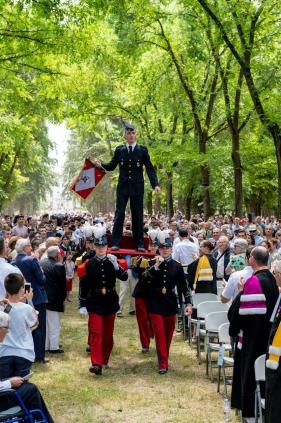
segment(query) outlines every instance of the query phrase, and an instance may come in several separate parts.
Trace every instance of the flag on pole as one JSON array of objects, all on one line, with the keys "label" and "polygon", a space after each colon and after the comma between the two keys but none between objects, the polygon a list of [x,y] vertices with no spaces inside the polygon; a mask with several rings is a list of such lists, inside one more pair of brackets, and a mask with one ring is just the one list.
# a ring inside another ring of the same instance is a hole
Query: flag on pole
[{"label": "flag on pole", "polygon": [[85,159],[84,165],[80,172],[78,177],[73,181],[70,187],[70,191],[74,192],[83,199],[86,200],[104,176],[106,172],[103,170],[94,166],[94,165],[89,159]]}]

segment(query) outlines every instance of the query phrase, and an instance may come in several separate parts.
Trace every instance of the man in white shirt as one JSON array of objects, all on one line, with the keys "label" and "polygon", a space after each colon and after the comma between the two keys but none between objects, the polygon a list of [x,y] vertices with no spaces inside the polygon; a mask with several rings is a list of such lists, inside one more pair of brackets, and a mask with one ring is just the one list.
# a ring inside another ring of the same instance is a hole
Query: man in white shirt
[{"label": "man in white shirt", "polygon": [[199,249],[196,243],[189,240],[188,235],[188,230],[186,229],[181,228],[180,230],[179,228],[179,234],[180,242],[179,242],[174,246],[172,254],[172,258],[177,261],[181,263],[182,265],[186,265],[184,268],[185,274],[187,271],[187,266],[193,262],[194,260],[198,258],[199,253]]},{"label": "man in white shirt", "polygon": [[7,275],[11,273],[17,273],[22,274],[20,270],[16,267],[9,264],[5,258],[6,254],[6,252],[5,241],[3,237],[0,237],[0,298],[4,298],[6,295],[6,291],[4,285],[4,281]]},{"label": "man in white shirt", "polygon": [[23,238],[27,238],[28,236],[28,227],[24,225],[25,221],[23,214],[15,217],[15,225],[11,230],[11,236],[18,236]]}]

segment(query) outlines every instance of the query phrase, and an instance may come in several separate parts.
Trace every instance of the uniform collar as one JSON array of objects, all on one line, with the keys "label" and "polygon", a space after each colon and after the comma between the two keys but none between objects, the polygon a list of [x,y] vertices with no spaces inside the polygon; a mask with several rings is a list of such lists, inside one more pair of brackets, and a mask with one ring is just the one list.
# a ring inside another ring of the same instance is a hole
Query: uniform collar
[{"label": "uniform collar", "polygon": [[132,144],[130,144],[126,143],[127,152],[128,150],[129,152],[129,146],[132,146],[132,150],[133,152],[135,148],[137,143],[136,142]]},{"label": "uniform collar", "polygon": [[101,258],[95,255],[94,257],[97,261],[102,262],[106,259],[107,256],[105,254],[105,256]]},{"label": "uniform collar", "polygon": [[171,261],[172,257],[171,256],[167,257],[165,260],[164,258],[164,262],[168,263],[169,262]]}]

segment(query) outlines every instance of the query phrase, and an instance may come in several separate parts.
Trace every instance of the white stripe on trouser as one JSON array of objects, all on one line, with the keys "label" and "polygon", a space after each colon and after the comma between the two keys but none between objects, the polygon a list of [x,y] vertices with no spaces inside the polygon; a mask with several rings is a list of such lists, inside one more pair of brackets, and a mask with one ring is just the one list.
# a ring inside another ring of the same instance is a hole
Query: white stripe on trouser
[{"label": "white stripe on trouser", "polygon": [[119,300],[120,311],[122,311],[125,303],[126,298],[128,291],[130,294],[130,302],[129,311],[135,311],[135,301],[133,297],[132,298],[132,294],[136,285],[138,281],[138,279],[133,276],[132,271],[131,269],[128,269],[128,279],[125,281],[120,281],[120,285]]},{"label": "white stripe on trouser", "polygon": [[45,350],[54,350],[59,349],[59,342],[61,326],[60,324],[61,312],[47,310],[46,317],[46,337]]}]

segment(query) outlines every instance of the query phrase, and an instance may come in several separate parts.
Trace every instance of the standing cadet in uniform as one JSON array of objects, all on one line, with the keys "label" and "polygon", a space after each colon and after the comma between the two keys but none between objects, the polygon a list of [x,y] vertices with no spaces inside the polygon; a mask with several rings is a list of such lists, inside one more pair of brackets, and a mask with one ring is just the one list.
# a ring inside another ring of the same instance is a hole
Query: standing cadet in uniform
[{"label": "standing cadet in uniform", "polygon": [[112,236],[112,250],[118,250],[121,242],[126,206],[129,198],[132,217],[132,227],[133,237],[136,249],[141,252],[145,252],[143,238],[143,200],[144,190],[143,167],[144,165],[152,187],[156,193],[160,193],[160,189],[155,170],[150,160],[147,148],[136,143],[136,128],[132,125],[126,123],[124,136],[126,140],[126,144],[116,148],[112,160],[106,164],[97,159],[93,161],[96,167],[102,167],[108,171],[113,171],[119,164],[119,178],[117,188],[116,208]]},{"label": "standing cadet in uniform", "polygon": [[150,319],[154,333],[158,360],[159,374],[165,374],[168,370],[168,364],[169,350],[175,327],[176,317],[178,310],[177,293],[179,297],[183,296],[185,301],[185,314],[189,316],[192,312],[192,303],[184,272],[182,266],[171,257],[172,249],[172,242],[168,235],[167,231],[159,231],[158,238],[159,251],[160,255],[156,257],[156,264],[149,268],[147,272],[148,300],[147,306]]},{"label": "standing cadet in uniform", "polygon": [[110,254],[106,255],[107,245],[107,240],[104,227],[96,227],[94,230],[94,242],[96,254],[85,266],[86,276],[80,282],[80,314],[86,307],[89,317],[89,325],[91,336],[91,360],[92,364],[88,371],[97,375],[102,375],[102,368],[107,366],[113,346],[113,338],[114,324],[116,313],[119,309],[119,299],[115,288],[116,278],[123,280],[127,280],[128,276],[127,272],[119,266],[116,257]]}]

